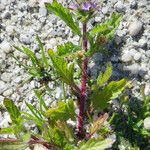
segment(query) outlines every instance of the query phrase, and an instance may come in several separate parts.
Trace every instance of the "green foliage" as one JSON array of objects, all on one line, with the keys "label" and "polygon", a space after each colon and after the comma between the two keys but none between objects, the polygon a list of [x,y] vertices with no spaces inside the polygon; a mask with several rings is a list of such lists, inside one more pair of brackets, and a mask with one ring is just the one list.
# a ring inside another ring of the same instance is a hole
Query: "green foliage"
[{"label": "green foliage", "polygon": [[19,119],[21,115],[20,112],[17,107],[11,99],[5,99],[4,102],[4,104],[6,108],[10,115],[10,117],[13,122],[14,123],[18,123],[18,119]]},{"label": "green foliage", "polygon": [[114,13],[113,13],[110,19],[105,22],[102,24],[95,26],[87,35],[87,39],[88,37],[90,45],[90,49],[86,54],[87,56],[91,56],[95,53],[97,52],[101,52],[105,54],[108,54],[106,47],[105,49],[106,44],[108,44],[110,40],[112,40],[114,36],[116,30],[118,26],[122,19],[122,16],[120,14]]},{"label": "green foliage", "polygon": [[45,4],[47,9],[49,10],[47,11],[49,11],[62,19],[66,24],[66,25],[70,27],[74,33],[80,35],[80,31],[79,26],[77,22],[74,22],[74,21],[71,14],[69,9],[67,8],[65,8],[55,0],[54,0],[52,4],[48,3]]},{"label": "green foliage", "polygon": [[38,42],[39,46],[41,50],[42,56],[42,61],[44,62],[43,67],[45,64],[46,69],[50,68],[49,67],[48,59],[47,59],[45,54],[45,50],[41,41],[39,37],[38,36],[37,34],[36,38]]},{"label": "green foliage", "polygon": [[13,56],[12,57],[18,62],[20,66],[24,67],[25,70],[31,75],[31,79],[36,77],[41,80],[44,78],[45,79],[51,80],[50,74],[48,73],[49,69],[48,59],[47,59],[45,54],[45,50],[42,43],[40,39],[37,34],[36,38],[38,42],[42,57],[41,59],[38,59],[36,55],[33,51],[28,48],[23,46],[24,47],[20,48],[16,46],[14,46],[15,49],[22,53],[26,55],[27,57],[32,63],[31,65],[28,65],[21,62],[17,57]]},{"label": "green foliage", "polygon": [[102,24],[100,25],[95,26],[90,32],[90,35],[93,37],[97,35],[107,36],[106,37],[108,38],[113,37],[114,33],[116,30],[119,24],[122,19],[122,16],[120,14],[114,13],[113,13],[110,19],[111,20],[108,20]]},{"label": "green foliage", "polygon": [[91,139],[89,140],[85,143],[83,144],[82,142],[80,147],[79,150],[104,150],[111,147],[112,143],[113,143],[112,140],[108,139],[102,140],[95,139]]},{"label": "green foliage", "polygon": [[108,63],[107,65],[106,72],[105,70],[104,74],[100,73],[97,79],[97,85],[100,87],[104,85],[102,84],[105,84],[110,78],[112,74],[112,67],[111,63]]},{"label": "green foliage", "polygon": [[61,45],[57,46],[57,55],[59,56],[66,57],[75,55],[76,52],[82,49],[81,47],[73,44],[74,43],[68,42],[63,45]]},{"label": "green foliage", "polygon": [[67,62],[63,59],[56,56],[54,52],[51,50],[49,50],[48,53],[52,61],[54,67],[58,75],[63,81],[64,82],[69,85],[74,85],[74,81],[73,77],[74,71],[74,64],[70,64],[72,65],[68,66]]},{"label": "green foliage", "polygon": [[69,100],[68,103],[62,102],[58,102],[58,107],[56,108],[50,108],[47,112],[46,114],[49,119],[50,117],[50,119],[55,121],[59,120],[62,121],[66,121],[70,118],[73,120],[75,120],[76,116],[75,112],[75,108],[74,104],[72,100]]},{"label": "green foliage", "polygon": [[[150,136],[150,131],[146,130],[144,127],[144,119],[149,116],[150,116],[150,96],[148,96],[141,101],[140,99],[133,97],[127,101],[120,101],[120,103],[121,107],[116,109],[114,112],[114,116],[111,122],[112,125],[115,125],[115,131],[117,138],[116,142],[114,143],[113,148],[119,148],[117,147],[121,144],[130,149],[141,149],[148,150],[150,147],[149,148],[150,142],[149,140]],[[119,125],[118,123],[119,121]]]},{"label": "green foliage", "polygon": [[22,143],[21,142],[17,143],[5,142],[7,143],[0,143],[0,150],[26,150],[24,149],[28,148],[28,144]]},{"label": "green foliage", "polygon": [[126,79],[123,79],[119,81],[112,81],[101,90],[97,89],[96,86],[93,90],[93,94],[92,92],[90,99],[93,107],[97,110],[97,109],[99,110],[100,108],[100,110],[105,108],[108,107],[109,104],[107,103],[116,98],[122,93],[125,88],[129,83]]}]

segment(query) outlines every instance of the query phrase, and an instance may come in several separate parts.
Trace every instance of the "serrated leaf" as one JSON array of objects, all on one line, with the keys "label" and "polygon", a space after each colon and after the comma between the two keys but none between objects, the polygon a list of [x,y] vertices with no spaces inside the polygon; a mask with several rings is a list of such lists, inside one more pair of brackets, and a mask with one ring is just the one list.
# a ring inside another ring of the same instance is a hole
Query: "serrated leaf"
[{"label": "serrated leaf", "polygon": [[113,142],[111,141],[113,140],[108,139],[102,140],[104,141],[99,141],[95,139],[91,139],[88,141],[84,144],[83,143],[79,149],[80,150],[104,150],[111,147]]},{"label": "serrated leaf", "polygon": [[45,64],[46,68],[48,69],[49,66],[48,61],[46,57],[43,45],[38,35],[36,35],[36,38],[38,42],[39,46],[41,50],[42,55],[42,59]]},{"label": "serrated leaf", "polygon": [[62,58],[60,58],[56,57],[53,51],[51,50],[49,50],[48,53],[52,61],[54,67],[58,75],[66,84],[70,85],[74,84],[73,76],[74,72],[74,65],[72,64],[68,67],[67,61],[66,63]]},{"label": "serrated leaf", "polygon": [[122,19],[122,16],[120,14],[114,13],[113,13],[110,19],[103,23],[103,24],[95,26],[90,32],[90,34],[92,37],[98,34],[105,36],[103,35],[110,35],[107,37],[112,36],[112,34],[116,29]]},{"label": "serrated leaf", "polygon": [[20,119],[21,114],[19,110],[12,100],[10,99],[5,98],[4,100],[4,104],[6,108],[10,115],[10,117],[12,121],[13,122],[17,124],[18,122],[19,117]]},{"label": "serrated leaf", "polygon": [[91,99],[92,106],[96,109],[103,109],[107,107],[108,106],[108,102],[118,97],[129,83],[126,79],[123,79],[119,81],[113,81],[109,83],[105,88],[100,91],[97,89],[95,89],[91,95],[90,99]]},{"label": "serrated leaf", "polygon": [[71,118],[73,120],[74,120],[76,115],[75,112],[75,108],[72,100],[68,100],[70,101],[68,103],[62,102],[58,102],[58,107],[54,108],[51,108],[47,111],[46,116],[52,120],[56,121],[58,120],[62,121],[66,121]]},{"label": "serrated leaf", "polygon": [[73,32],[79,35],[81,34],[80,31],[79,26],[77,22],[74,22],[74,21],[71,14],[69,9],[67,8],[65,8],[55,0],[52,4],[48,3],[45,4],[47,9],[49,10],[47,11],[49,11],[57,16],[63,20],[66,24],[68,26],[71,28]]},{"label": "serrated leaf", "polygon": [[57,46],[57,55],[60,56],[66,57],[67,55],[67,57],[73,54],[82,49],[81,47],[73,44],[74,43],[68,42],[62,45]]},{"label": "serrated leaf", "polygon": [[108,63],[107,66],[106,70],[103,75],[101,72],[97,79],[97,85],[100,87],[104,85],[102,84],[105,84],[110,78],[112,74],[112,67],[111,63]]}]

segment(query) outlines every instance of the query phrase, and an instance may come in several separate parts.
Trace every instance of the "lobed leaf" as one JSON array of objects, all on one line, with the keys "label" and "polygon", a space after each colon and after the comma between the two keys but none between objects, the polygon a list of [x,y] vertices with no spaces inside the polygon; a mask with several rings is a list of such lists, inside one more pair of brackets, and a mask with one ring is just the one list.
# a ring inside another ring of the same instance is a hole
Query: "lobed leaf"
[{"label": "lobed leaf", "polygon": [[126,79],[123,79],[119,81],[113,81],[108,84],[103,90],[102,88],[102,91],[97,90],[99,89],[95,89],[91,95],[90,99],[91,99],[92,106],[96,109],[103,109],[107,107],[108,106],[108,102],[118,97],[129,83]]},{"label": "lobed leaf", "polygon": [[104,36],[104,35],[108,37],[111,36],[112,36],[112,35],[118,26],[121,20],[122,20],[122,16],[121,15],[117,13],[113,13],[110,19],[103,23],[103,24],[95,26],[90,32],[90,34],[93,38],[94,36],[99,34]]},{"label": "lobed leaf", "polygon": [[66,24],[66,25],[70,27],[74,33],[80,35],[80,31],[79,26],[77,22],[74,22],[74,21],[71,14],[69,9],[67,8],[65,8],[55,0],[54,0],[52,4],[48,3],[45,4],[47,9],[49,10],[47,11],[49,11],[57,16],[63,20]]}]

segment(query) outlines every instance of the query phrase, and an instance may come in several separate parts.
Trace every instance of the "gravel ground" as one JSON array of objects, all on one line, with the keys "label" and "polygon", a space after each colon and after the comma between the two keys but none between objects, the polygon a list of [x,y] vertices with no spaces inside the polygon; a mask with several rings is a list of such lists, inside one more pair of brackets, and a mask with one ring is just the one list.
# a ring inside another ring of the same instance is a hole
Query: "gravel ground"
[{"label": "gravel ground", "polygon": [[[25,45],[29,47],[39,56],[39,49],[35,37],[36,33],[40,36],[41,40],[45,42],[46,49],[51,48],[56,49],[56,45],[70,41],[77,45],[79,41],[79,37],[73,35],[69,28],[64,25],[66,24],[53,15],[48,13],[43,4],[40,0],[0,0],[0,105],[2,105],[4,97],[11,97],[20,107],[22,111],[26,108],[23,98],[34,105],[37,105],[37,101],[33,99],[34,96],[33,89],[39,86],[37,82],[33,81],[29,84],[25,84],[18,89],[18,85],[28,78],[28,76],[23,69],[19,67],[11,56],[12,54],[17,57],[22,61],[26,61],[26,57],[24,55],[13,49],[12,45],[16,45],[18,46]],[[140,86],[145,85],[145,95],[150,95],[150,23],[150,1],[146,0],[103,0],[103,4],[101,6],[101,10],[88,26],[91,28],[93,24],[102,22],[109,17],[112,12],[115,11],[122,13],[124,17],[116,33],[115,41],[117,46],[113,47],[113,43],[108,44],[108,49],[111,53],[111,57],[104,56],[100,54],[95,55],[89,65],[90,69],[90,74],[95,77],[98,75],[99,71],[104,69],[103,63],[110,59],[114,67],[113,78],[118,79],[124,77],[129,77],[129,79],[134,80],[134,88],[133,90],[134,96],[139,97]],[[0,110],[0,128],[7,126],[10,121],[8,113]],[[53,87],[56,89],[53,94],[53,98],[57,97],[58,99],[62,94],[62,89]]]}]

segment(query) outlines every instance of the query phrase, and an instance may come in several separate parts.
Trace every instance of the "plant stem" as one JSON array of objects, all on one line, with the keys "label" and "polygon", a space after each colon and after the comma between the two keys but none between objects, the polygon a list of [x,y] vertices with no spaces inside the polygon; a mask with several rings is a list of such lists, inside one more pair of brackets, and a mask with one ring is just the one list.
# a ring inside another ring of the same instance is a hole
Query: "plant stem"
[{"label": "plant stem", "polygon": [[[86,58],[84,58],[82,65],[82,71],[83,69],[82,74],[82,83],[80,95],[79,106],[78,124],[78,134],[80,138],[83,137],[84,137],[84,131],[83,124],[85,109],[85,103],[87,99],[86,90],[87,75],[87,71],[88,59]],[[82,39],[83,43],[83,47],[82,45],[84,51],[86,52],[88,50],[87,45],[87,43],[88,45],[86,36],[87,28],[87,24],[85,23],[83,23],[83,35]]]}]

